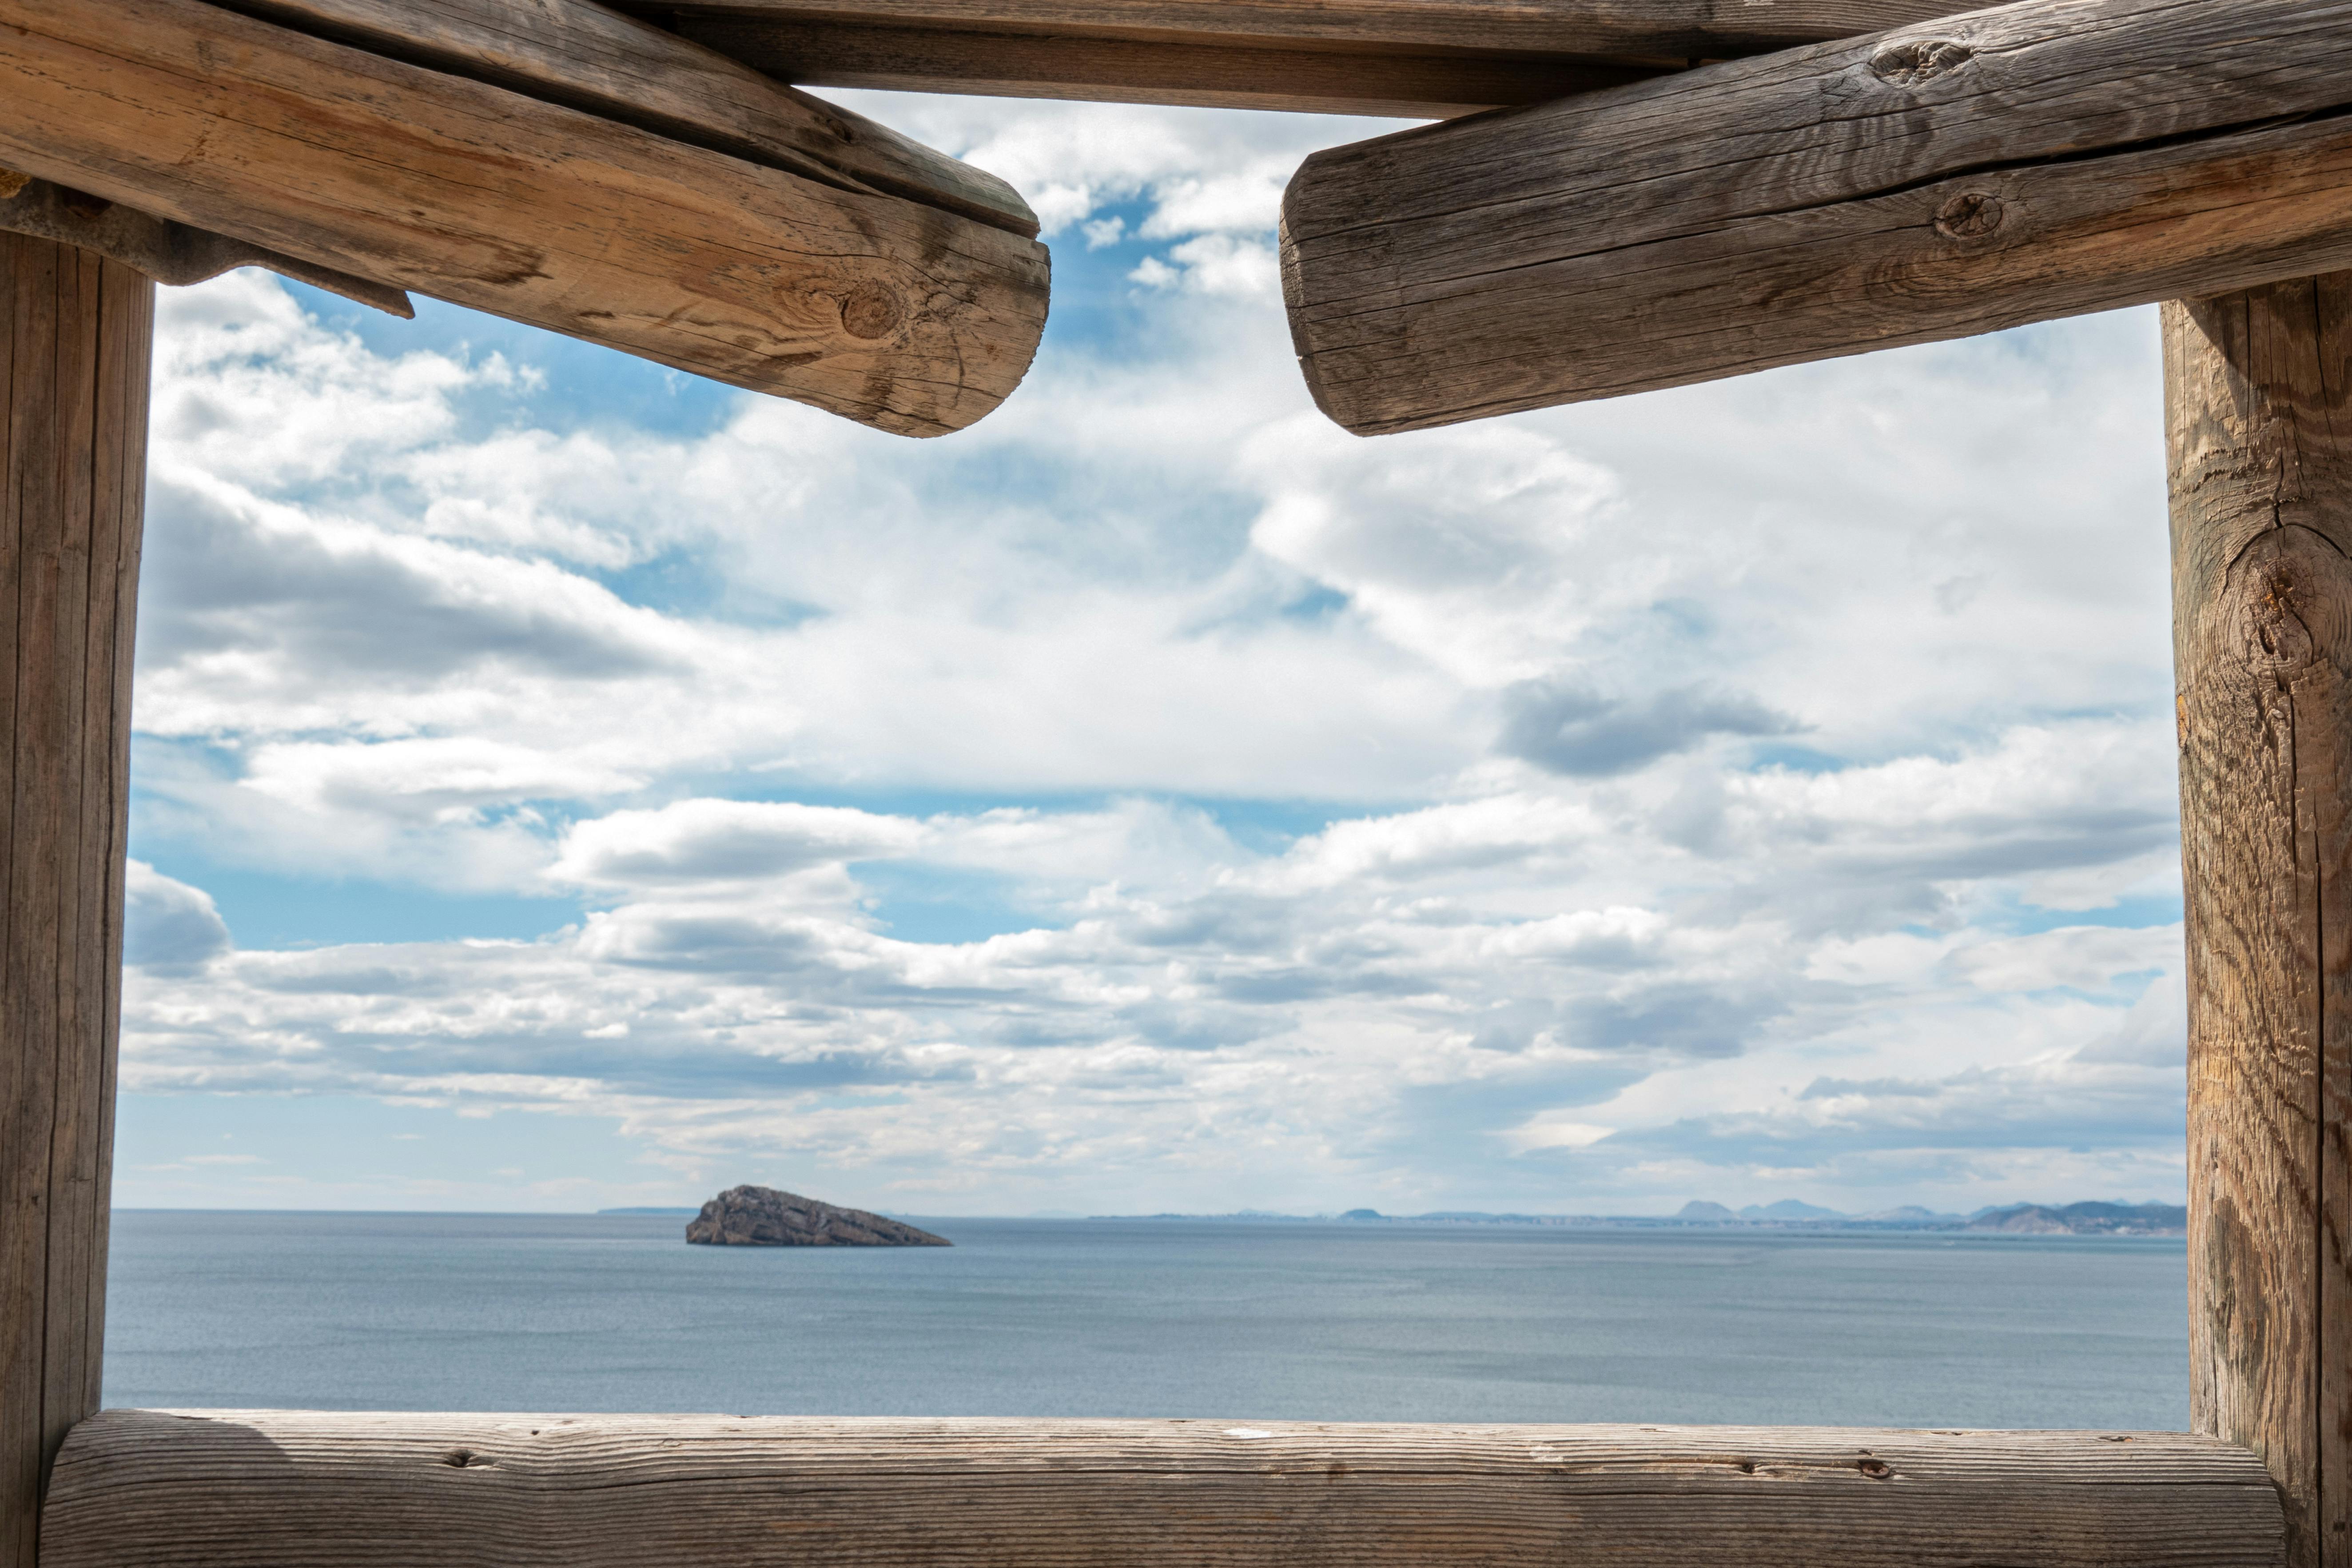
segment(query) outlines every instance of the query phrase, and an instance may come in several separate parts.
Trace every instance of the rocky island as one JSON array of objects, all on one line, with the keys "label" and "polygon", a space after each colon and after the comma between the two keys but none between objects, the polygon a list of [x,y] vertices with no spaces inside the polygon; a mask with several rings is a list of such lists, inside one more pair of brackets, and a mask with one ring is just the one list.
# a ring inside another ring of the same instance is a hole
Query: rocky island
[{"label": "rocky island", "polygon": [[707,1203],[687,1227],[686,1239],[690,1244],[755,1246],[952,1246],[946,1238],[883,1216],[771,1188],[746,1184],[727,1190]]}]

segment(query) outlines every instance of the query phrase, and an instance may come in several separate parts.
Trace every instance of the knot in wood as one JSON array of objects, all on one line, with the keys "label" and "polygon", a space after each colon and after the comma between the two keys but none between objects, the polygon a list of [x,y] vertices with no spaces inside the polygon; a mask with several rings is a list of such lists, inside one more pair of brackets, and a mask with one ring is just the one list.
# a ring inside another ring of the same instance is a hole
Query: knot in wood
[{"label": "knot in wood", "polygon": [[2212,608],[2235,628],[2216,639],[2217,649],[2235,642],[2237,658],[2245,670],[2285,678],[2324,660],[2340,668],[2352,668],[2352,564],[2331,541],[2303,526],[2291,524],[2265,530],[2248,543],[2231,567]]},{"label": "knot in wood", "polygon": [[843,327],[849,335],[863,340],[877,340],[889,335],[898,325],[903,314],[898,297],[889,289],[870,283],[858,285],[841,301],[840,311]]},{"label": "knot in wood", "polygon": [[2244,610],[2244,645],[2248,663],[2258,668],[2294,668],[2310,663],[2315,656],[2314,641],[2296,604],[2301,587],[2297,575],[2284,562],[2273,561],[2258,577]]},{"label": "knot in wood", "polygon": [[1893,87],[1914,88],[1956,70],[1974,57],[1969,47],[1952,40],[1925,39],[1889,42],[1878,47],[1868,63],[1872,74]]},{"label": "knot in wood", "polygon": [[1936,230],[1947,238],[1962,239],[1980,237],[1991,233],[2000,226],[2004,213],[2003,205],[1998,197],[1987,193],[1965,192],[1951,196],[1937,208],[1935,220]]}]

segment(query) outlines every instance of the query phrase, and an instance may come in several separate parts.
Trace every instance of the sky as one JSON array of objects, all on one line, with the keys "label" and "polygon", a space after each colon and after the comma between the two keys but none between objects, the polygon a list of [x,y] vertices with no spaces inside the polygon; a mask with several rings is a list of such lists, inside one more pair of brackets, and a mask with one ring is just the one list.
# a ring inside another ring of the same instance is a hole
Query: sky
[{"label": "sky", "polygon": [[431,301],[404,323],[253,271],[163,294],[140,622],[117,1203],[129,1206],[551,1210],[693,1203],[746,1180],[914,1215],[1466,1209],[1635,1214],[1795,1197],[1851,1212],[2094,1198],[2178,1201],[2183,1186],[2183,1005],[2158,352],[2153,310],[2126,311],[1624,399],[1365,441],[1314,411],[1288,349],[1273,246],[1279,192],[1301,157],[1398,121],[839,92],[840,100],[1013,180],[1043,217],[1055,267],[1052,322],[1027,383],[976,428],[919,443]]}]

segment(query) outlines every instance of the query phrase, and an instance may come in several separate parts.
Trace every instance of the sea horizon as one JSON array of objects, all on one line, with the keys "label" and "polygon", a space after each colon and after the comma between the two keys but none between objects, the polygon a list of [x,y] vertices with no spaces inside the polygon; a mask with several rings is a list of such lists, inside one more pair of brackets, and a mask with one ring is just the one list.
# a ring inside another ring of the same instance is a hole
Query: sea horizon
[{"label": "sea horizon", "polygon": [[[1217,1222],[1244,1225],[1475,1226],[1563,1228],[1770,1229],[1790,1231],[1967,1231],[1974,1234],[2170,1237],[2186,1235],[2186,1205],[2095,1199],[2060,1204],[2023,1203],[1985,1206],[1970,1211],[1936,1211],[1915,1205],[1854,1214],[1790,1202],[1746,1205],[1738,1211],[1696,1199],[1671,1214],[1447,1210],[1390,1214],[1364,1208],[1311,1213],[1249,1209],[1223,1212],[1160,1211],[1122,1214],[1034,1211],[1020,1213],[958,1213],[891,1207],[865,1211],[904,1221],[1134,1222]],[[703,1211],[699,1205],[620,1205],[587,1209],[438,1209],[416,1207],[217,1206],[142,1205],[115,1206],[113,1213],[537,1216],[577,1215],[648,1218],[689,1218]]]},{"label": "sea horizon", "polygon": [[1346,1421],[1575,1422],[2178,1429],[2187,1425],[2186,1252],[2179,1237],[2023,1236],[1965,1233],[1441,1226],[935,1216],[953,1247],[722,1247],[688,1246],[673,1216],[420,1212],[117,1210],[110,1283],[104,1397],[112,1405],[1042,1417],[1190,1416]]},{"label": "sea horizon", "polygon": [[[1300,1211],[1251,1208],[1230,1210],[1141,1210],[1120,1213],[1099,1213],[1055,1209],[1005,1211],[931,1209],[891,1205],[873,1207],[869,1212],[911,1217],[1030,1220],[1342,1220],[1360,1215],[1388,1221],[1447,1218],[1461,1215],[1537,1221],[1581,1219],[1668,1220],[1683,1217],[1674,1210],[1651,1213],[1570,1209],[1551,1210],[1458,1209],[1368,1212],[1360,1209]],[[111,1213],[236,1213],[578,1215],[643,1215],[698,1213],[698,1204],[608,1205],[592,1208],[553,1207],[443,1207],[354,1204],[178,1204],[149,1203],[110,1205]],[[1927,1211],[1948,1218],[2027,1206],[2058,1208],[2095,1203],[2137,1208],[2186,1206],[2168,1200],[2072,1199],[2063,1204],[2027,1200],[1966,1210]],[[1868,1218],[1885,1211],[1826,1211],[1822,1217]],[[1762,1205],[1750,1205],[1730,1212],[1736,1217]]]}]

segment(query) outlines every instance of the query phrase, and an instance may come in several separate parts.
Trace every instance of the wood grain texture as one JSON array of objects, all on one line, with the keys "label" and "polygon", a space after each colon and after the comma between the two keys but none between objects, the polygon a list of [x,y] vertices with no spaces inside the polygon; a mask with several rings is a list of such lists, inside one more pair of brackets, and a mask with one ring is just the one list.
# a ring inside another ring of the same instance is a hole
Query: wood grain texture
[{"label": "wood grain texture", "polygon": [[0,229],[75,246],[126,265],[162,285],[187,286],[245,266],[263,267],[406,320],[415,315],[406,293],[184,225],[159,218],[47,182],[16,174],[14,191],[0,191]]},{"label": "wood grain texture", "polygon": [[1286,194],[1284,268],[1295,343],[1319,401],[1347,427],[1369,434],[1616,395],[2352,265],[2352,7],[2333,0],[2029,0],[1922,26],[1706,68],[1577,100],[1436,126],[1315,154]]},{"label": "wood grain texture", "polygon": [[78,248],[0,233],[0,738],[8,770],[0,849],[5,930],[0,947],[0,1568],[33,1568],[44,1470],[70,1427],[97,1407],[100,1394],[123,896],[131,640],[142,507],[153,284],[132,270]]},{"label": "wood grain texture", "polygon": [[2189,1131],[2192,1414],[2198,1427],[2263,1455],[2285,1500],[2290,1562],[2298,1568],[2352,1565],[2352,1262],[2346,1258],[2347,1092],[2352,1092],[2352,274],[2336,273],[2163,308],[2189,979]]},{"label": "wood grain texture", "polygon": [[675,24],[683,35],[781,79],[825,86],[1417,118],[1449,118],[1498,106],[1536,102],[1645,79],[1665,68],[1663,62],[1600,61],[1583,58],[1467,53],[1370,52],[1274,47],[1245,38],[1203,43],[1125,37],[1057,36],[949,27],[815,20],[685,16]]},{"label": "wood grain texture", "polygon": [[1953,0],[725,0],[679,6],[642,0],[635,7],[722,53],[783,79],[816,85],[1440,119],[1593,91],[1683,68],[1691,58],[1738,56],[1863,33],[1951,12]]},{"label": "wood grain texture", "polygon": [[299,1563],[778,1568],[826,1564],[1036,1568],[1055,1564],[1213,1563],[1234,1568],[1428,1568],[1605,1563],[1616,1568],[1681,1568],[1708,1561],[1759,1568],[1915,1568],[1923,1563],[2000,1563],[2014,1568],[2265,1568],[2281,1561],[2278,1498],[2257,1461],[2239,1448],[2177,1434],[1979,1433],[1588,1426],[1391,1426],[1118,1421],[866,1420],[110,1411],[77,1428],[57,1467],[44,1533],[42,1568],[290,1568]]},{"label": "wood grain texture", "polygon": [[950,211],[1032,238],[1039,232],[1035,214],[1005,181],[907,139],[886,126],[792,89],[717,52],[588,0],[225,0],[232,8],[438,70],[452,71],[843,188],[895,195]]},{"label": "wood grain texture", "polygon": [[1009,395],[1033,357],[1046,311],[1047,255],[1036,242],[925,205],[841,190],[500,88],[383,58],[189,0],[0,0],[0,164],[342,271],[625,350],[691,372],[798,400],[900,435],[936,435],[971,424]]},{"label": "wood grain texture", "polygon": [[995,33],[1042,39],[1118,38],[1192,47],[1315,48],[1360,56],[1403,53],[1634,58],[1679,61],[1761,53],[1920,21],[1963,8],[1947,0],[622,0],[625,8],[677,17],[719,17],[803,26],[879,26]]}]

